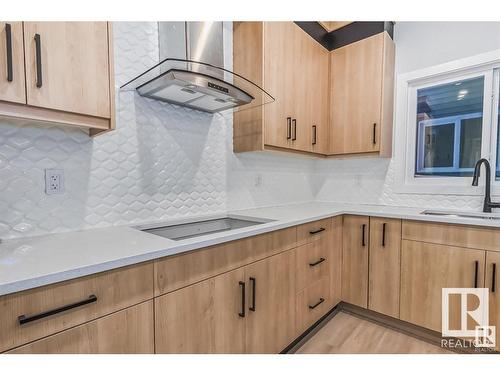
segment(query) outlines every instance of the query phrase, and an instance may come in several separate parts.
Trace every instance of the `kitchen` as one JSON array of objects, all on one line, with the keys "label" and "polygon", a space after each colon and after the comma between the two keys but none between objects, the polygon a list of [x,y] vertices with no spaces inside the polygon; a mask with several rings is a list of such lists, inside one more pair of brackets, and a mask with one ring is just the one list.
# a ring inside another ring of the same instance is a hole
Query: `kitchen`
[{"label": "kitchen", "polygon": [[[500,260],[499,170],[500,22],[318,21],[147,21],[43,22],[25,21],[19,12],[18,20],[0,22],[0,71],[6,73],[0,84],[0,171],[2,187],[0,229],[0,353],[49,354],[380,354],[443,354],[496,353],[499,349],[499,330],[486,330],[500,323],[500,303],[496,267]],[[466,304],[466,318],[459,297],[479,300],[479,307]]]}]

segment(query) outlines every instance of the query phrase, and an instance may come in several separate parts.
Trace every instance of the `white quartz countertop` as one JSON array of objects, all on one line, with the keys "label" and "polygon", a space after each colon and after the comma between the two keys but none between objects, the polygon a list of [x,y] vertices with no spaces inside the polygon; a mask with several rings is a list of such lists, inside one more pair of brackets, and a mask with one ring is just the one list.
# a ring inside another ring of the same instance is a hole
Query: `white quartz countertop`
[{"label": "white quartz countertop", "polygon": [[[500,227],[500,220],[422,215],[422,209],[416,208],[322,202],[310,202],[297,204],[235,211],[226,213],[232,217],[251,217],[267,219],[273,221],[244,228],[177,241],[171,240],[129,227],[112,227],[17,239],[7,240],[0,244],[0,296],[70,279],[171,255],[177,254],[220,243],[243,238],[342,214],[353,214],[472,225],[496,227]],[[163,222],[162,224],[176,224],[193,220],[193,218]],[[227,214],[219,214],[195,218],[211,219],[223,217]]]}]

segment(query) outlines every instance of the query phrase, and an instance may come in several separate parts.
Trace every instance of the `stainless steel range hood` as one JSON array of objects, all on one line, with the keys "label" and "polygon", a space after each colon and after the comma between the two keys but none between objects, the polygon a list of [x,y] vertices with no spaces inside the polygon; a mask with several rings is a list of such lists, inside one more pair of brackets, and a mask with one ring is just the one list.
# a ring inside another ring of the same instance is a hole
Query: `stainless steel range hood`
[{"label": "stainless steel range hood", "polygon": [[257,85],[244,77],[223,68],[224,62],[224,35],[222,22],[158,22],[158,46],[160,63],[149,69],[121,87],[121,90],[137,90],[139,95],[153,99],[163,101],[212,113],[238,108],[247,109],[274,101],[272,97]]}]

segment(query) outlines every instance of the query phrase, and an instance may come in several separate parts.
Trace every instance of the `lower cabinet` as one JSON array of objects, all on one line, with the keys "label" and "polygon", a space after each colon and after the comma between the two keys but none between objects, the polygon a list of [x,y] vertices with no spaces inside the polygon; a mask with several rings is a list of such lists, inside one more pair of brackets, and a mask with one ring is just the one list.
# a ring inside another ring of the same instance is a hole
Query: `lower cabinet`
[{"label": "lower cabinet", "polygon": [[370,238],[369,261],[369,282],[368,305],[369,309],[392,317],[399,318],[400,273],[401,233],[401,220],[397,219],[376,218],[370,217]]},{"label": "lower cabinet", "polygon": [[243,308],[244,298],[245,298],[243,286],[245,275],[244,267],[164,295],[155,299],[155,345],[157,353],[243,353],[245,349],[245,321],[241,315],[246,312]]},{"label": "lower cabinet", "polygon": [[[485,251],[480,250],[403,240],[402,244],[401,267],[401,289],[400,318],[411,323],[436,331],[441,331],[442,323],[442,288],[481,288],[484,284],[484,267]],[[450,326],[459,327],[460,310],[450,297]]]},{"label": "lower cabinet", "polygon": [[156,298],[155,303],[155,340],[157,353],[278,353],[294,340],[295,314],[295,252],[287,251],[249,265]]},{"label": "lower cabinet", "polygon": [[129,354],[138,353],[143,354],[154,353],[153,301],[151,300],[109,315],[39,340],[9,351],[10,354]]},{"label": "lower cabinet", "polygon": [[365,308],[367,308],[368,302],[368,271],[369,249],[369,217],[363,216],[345,215],[343,223],[342,284],[342,300],[349,303]]},{"label": "lower cabinet", "polygon": [[500,252],[486,251],[486,259],[485,288],[489,288],[489,326],[496,326],[496,350],[500,351],[500,297],[499,292],[500,283],[498,282],[500,261]]}]

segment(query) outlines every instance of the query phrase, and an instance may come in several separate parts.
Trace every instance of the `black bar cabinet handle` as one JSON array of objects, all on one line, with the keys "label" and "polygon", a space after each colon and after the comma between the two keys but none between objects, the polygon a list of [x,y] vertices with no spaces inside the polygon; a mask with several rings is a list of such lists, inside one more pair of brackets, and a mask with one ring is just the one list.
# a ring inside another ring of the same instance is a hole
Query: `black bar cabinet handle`
[{"label": "black bar cabinet handle", "polygon": [[376,128],[377,124],[375,122],[373,125],[373,144],[376,144]]},{"label": "black bar cabinet handle", "polygon": [[318,261],[311,263],[309,263],[310,268],[311,267],[314,267],[320,264],[326,260],[325,258],[321,257]]},{"label": "black bar cabinet handle", "polygon": [[312,235],[322,232],[326,230],[326,229],[322,227],[316,230],[308,232]]},{"label": "black bar cabinet handle", "polygon": [[242,296],[241,305],[241,310],[238,315],[241,317],[245,317],[245,282],[241,281],[240,280],[239,284],[241,288],[241,298]]},{"label": "black bar cabinet handle", "polygon": [[42,72],[41,51],[41,38],[40,34],[36,33],[34,37],[35,41],[36,65],[36,87],[41,89],[42,85]]},{"label": "black bar cabinet handle", "polygon": [[491,292],[494,293],[495,293],[496,285],[496,263],[493,263],[492,266],[492,279]]},{"label": "black bar cabinet handle", "polygon": [[97,302],[97,297],[94,295],[90,295],[87,299],[71,304],[61,307],[45,312],[36,315],[28,316],[22,315],[18,317],[19,324],[22,325],[54,315],[63,312],[92,303]]},{"label": "black bar cabinet handle", "polygon": [[477,261],[475,261],[475,265],[474,278],[474,288],[477,288],[478,286],[478,276],[479,262]]},{"label": "black bar cabinet handle", "polygon": [[287,140],[290,139],[291,139],[291,121],[292,121],[291,117],[287,117]]},{"label": "black bar cabinet handle", "polygon": [[254,277],[250,277],[249,279],[251,283],[252,287],[252,304],[249,308],[250,311],[256,311],[256,280]]},{"label": "black bar cabinet handle", "polygon": [[385,247],[385,243],[386,231],[386,223],[383,223],[382,232],[382,246]]},{"label": "black bar cabinet handle", "polygon": [[12,41],[12,37],[11,24],[7,23],[5,24],[6,40],[6,47],[7,69],[7,81],[12,82],[13,80],[13,72]]},{"label": "black bar cabinet handle", "polygon": [[314,309],[325,301],[325,299],[324,298],[320,298],[318,302],[317,303],[313,305],[309,305],[309,309],[312,309],[310,310]]},{"label": "black bar cabinet handle", "polygon": [[295,118],[293,119],[292,120],[293,128],[293,132],[292,141],[295,141],[297,138],[297,124],[296,124],[297,122]]},{"label": "black bar cabinet handle", "polygon": [[363,224],[362,227],[362,245],[363,247],[366,246],[365,235],[366,224]]},{"label": "black bar cabinet handle", "polygon": [[316,145],[317,141],[317,126],[315,125],[312,126],[313,132],[313,136],[312,145]]}]

